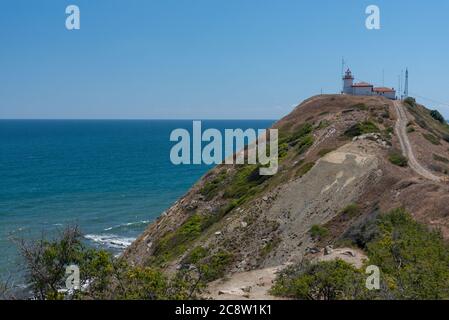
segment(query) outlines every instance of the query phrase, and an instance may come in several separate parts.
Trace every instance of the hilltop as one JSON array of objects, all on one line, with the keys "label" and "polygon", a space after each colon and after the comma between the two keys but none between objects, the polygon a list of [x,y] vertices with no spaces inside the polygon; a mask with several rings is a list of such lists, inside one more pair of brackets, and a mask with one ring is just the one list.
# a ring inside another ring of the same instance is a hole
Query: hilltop
[{"label": "hilltop", "polygon": [[125,258],[134,265],[160,268],[170,275],[193,267],[201,270],[203,282],[210,283],[204,294],[216,298],[265,298],[277,271],[302,261],[333,260],[337,257],[358,268],[368,259],[367,244],[359,239],[362,229],[370,222],[395,209],[402,208],[413,216],[412,220],[433,230],[439,230],[444,241],[449,238],[449,187],[446,183],[449,170],[449,126],[439,120],[427,109],[410,98],[403,103],[373,96],[321,95],[306,100],[272,127],[279,129],[279,172],[273,176],[259,176],[257,165],[220,165],[211,170],[194,185],[191,190],[158,218],[125,252]]}]

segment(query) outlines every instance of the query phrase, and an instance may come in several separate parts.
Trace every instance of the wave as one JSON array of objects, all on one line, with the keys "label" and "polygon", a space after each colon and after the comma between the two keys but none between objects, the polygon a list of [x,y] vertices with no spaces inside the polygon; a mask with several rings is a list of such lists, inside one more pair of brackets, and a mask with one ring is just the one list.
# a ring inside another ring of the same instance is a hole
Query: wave
[{"label": "wave", "polygon": [[138,226],[145,225],[146,225],[151,222],[148,220],[141,220],[143,221],[131,222],[122,224],[110,227],[104,229],[104,231],[108,231],[125,228]]},{"label": "wave", "polygon": [[128,247],[135,239],[136,238],[125,237],[121,237],[117,235],[111,234],[104,234],[100,235],[94,234],[88,234],[83,237],[94,242],[98,244],[106,246],[110,248],[120,249],[124,249]]}]

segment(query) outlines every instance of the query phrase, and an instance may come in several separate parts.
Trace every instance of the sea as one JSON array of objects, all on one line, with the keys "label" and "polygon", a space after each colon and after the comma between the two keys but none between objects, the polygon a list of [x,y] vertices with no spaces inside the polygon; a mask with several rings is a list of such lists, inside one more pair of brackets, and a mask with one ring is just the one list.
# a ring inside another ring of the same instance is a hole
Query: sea
[{"label": "sea", "polygon": [[[120,254],[145,228],[188,190],[212,166],[202,165],[173,165],[170,160],[170,151],[175,142],[170,142],[170,134],[174,129],[182,128],[192,132],[192,120],[0,120],[0,279],[20,283],[23,275],[23,266],[16,243],[22,239],[30,241],[43,237],[51,238],[62,232],[67,225],[77,225],[83,234],[84,240],[88,245],[109,250],[115,254]],[[222,132],[226,129],[261,129],[270,127],[274,120],[203,120],[202,129],[215,128]]]}]

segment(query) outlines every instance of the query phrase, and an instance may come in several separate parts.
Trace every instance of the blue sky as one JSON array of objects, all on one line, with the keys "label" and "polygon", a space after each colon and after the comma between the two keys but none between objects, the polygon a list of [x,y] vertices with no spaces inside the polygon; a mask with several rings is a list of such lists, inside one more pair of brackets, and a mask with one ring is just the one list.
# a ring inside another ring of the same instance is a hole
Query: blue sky
[{"label": "blue sky", "polygon": [[[321,92],[331,93],[340,91],[341,56],[345,58],[357,78],[382,86],[382,70],[385,70],[385,85],[398,87],[398,74],[408,65],[410,71],[410,92],[430,100],[420,99],[430,107],[438,109],[449,119],[449,65],[447,61],[449,49],[449,1],[373,1],[227,0],[40,0],[2,0],[0,7],[0,118],[127,118],[275,119],[287,114],[299,101]],[[69,31],[65,29],[65,7],[70,4],[77,4],[81,11],[81,30]],[[381,12],[381,30],[365,29],[365,8],[371,4],[379,5]]]}]

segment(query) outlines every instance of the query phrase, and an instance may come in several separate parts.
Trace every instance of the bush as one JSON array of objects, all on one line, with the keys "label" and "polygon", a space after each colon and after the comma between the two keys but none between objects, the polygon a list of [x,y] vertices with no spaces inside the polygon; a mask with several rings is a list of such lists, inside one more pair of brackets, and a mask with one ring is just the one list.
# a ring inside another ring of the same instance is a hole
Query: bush
[{"label": "bush", "polygon": [[437,110],[433,110],[429,112],[432,117],[433,118],[441,123],[446,123],[446,121],[442,115]]},{"label": "bush", "polygon": [[356,204],[351,204],[347,206],[342,210],[341,214],[346,216],[350,218],[352,218],[359,215],[360,213],[360,209],[358,205]]},{"label": "bush", "polygon": [[271,291],[272,295],[304,300],[332,300],[359,299],[366,298],[369,293],[365,286],[365,277],[363,273],[344,261],[338,260],[314,263],[305,262],[293,267],[288,268],[279,275]]},{"label": "bush", "polygon": [[370,263],[379,266],[384,276],[382,277],[389,292],[389,296],[394,299],[449,299],[449,247],[439,232],[431,231],[423,225],[417,222],[403,209],[396,209],[385,215],[380,217],[377,223],[379,233],[375,240],[367,245]]},{"label": "bush", "polygon": [[335,150],[335,148],[323,148],[325,149],[321,149],[318,153],[319,156],[322,157],[331,152]]},{"label": "bush", "polygon": [[226,170],[223,170],[217,174],[215,178],[210,181],[207,182],[200,191],[200,193],[204,196],[205,196],[206,200],[210,200],[217,195],[223,183],[226,178]]},{"label": "bush", "polygon": [[389,161],[393,164],[402,167],[406,167],[408,164],[408,159],[398,152],[391,152],[389,156]]},{"label": "bush", "polygon": [[368,133],[379,132],[379,129],[373,122],[369,121],[363,121],[365,122],[358,123],[354,125],[347,129],[344,133],[345,136],[350,137],[360,136],[360,135]]},{"label": "bush", "polygon": [[221,250],[213,254],[210,253],[208,249],[202,247],[198,247],[194,249],[189,253],[189,255],[183,260],[183,264],[194,265],[198,271],[199,275],[200,281],[204,285],[209,282],[223,277],[226,270],[233,261],[233,255],[225,250]]},{"label": "bush", "polygon": [[235,174],[232,178],[225,190],[224,195],[225,198],[236,199],[246,198],[252,195],[258,190],[255,189],[265,181],[272,176],[264,176],[259,174],[260,165],[253,165],[247,164],[239,166]]},{"label": "bush", "polygon": [[309,162],[304,164],[297,170],[296,175],[297,177],[301,177],[303,176],[311,170],[315,164],[314,162]]},{"label": "bush", "polygon": [[435,145],[439,145],[441,144],[439,138],[432,134],[428,133],[427,134],[423,133],[423,137],[433,144]]},{"label": "bush", "polygon": [[329,233],[329,231],[326,227],[318,225],[313,225],[310,230],[310,235],[315,239],[322,239],[326,237]]},{"label": "bush", "polygon": [[200,236],[202,232],[210,225],[208,219],[204,216],[195,213],[186,220],[180,227],[173,231],[167,233],[162,237],[158,241],[155,245],[154,253],[151,259],[158,265],[169,261],[178,255],[183,253],[188,248],[188,244]]},{"label": "bush", "polygon": [[416,101],[415,99],[411,97],[407,97],[404,101],[404,103],[405,103],[412,107],[416,107]]},{"label": "bush", "polygon": [[310,134],[303,137],[297,141],[298,154],[302,154],[308,150],[309,147],[313,145],[314,141],[314,139],[312,135]]}]

